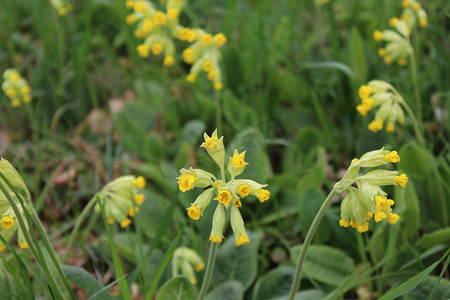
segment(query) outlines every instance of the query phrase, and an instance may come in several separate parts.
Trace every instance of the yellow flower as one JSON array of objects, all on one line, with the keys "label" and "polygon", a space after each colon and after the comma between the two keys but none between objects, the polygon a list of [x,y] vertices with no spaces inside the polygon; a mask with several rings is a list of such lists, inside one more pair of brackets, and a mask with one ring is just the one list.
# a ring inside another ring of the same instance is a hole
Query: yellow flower
[{"label": "yellow flower", "polygon": [[140,194],[135,194],[134,196],[134,200],[137,205],[142,205],[142,203],[143,203],[145,199],[144,195]]},{"label": "yellow flower", "polygon": [[339,225],[342,227],[349,227],[349,221],[350,220],[341,218],[339,222]]},{"label": "yellow flower", "polygon": [[133,14],[129,15],[127,15],[126,18],[127,25],[128,24],[130,25],[136,22],[137,20],[136,16]]},{"label": "yellow flower", "polygon": [[140,189],[141,189],[145,188],[146,184],[146,182],[144,178],[145,177],[139,176],[133,181],[132,185]]},{"label": "yellow flower", "polygon": [[125,228],[129,226],[132,222],[130,219],[126,218],[127,219],[123,219],[120,223],[120,226],[123,228]]},{"label": "yellow flower", "polygon": [[219,45],[224,45],[227,41],[227,40],[226,36],[222,33],[219,33],[214,36],[214,41]]},{"label": "yellow flower", "polygon": [[164,60],[163,64],[166,66],[173,66],[175,62],[174,57],[171,55],[167,55]]},{"label": "yellow flower", "polygon": [[389,56],[387,54],[384,58],[384,62],[388,65],[390,65],[392,62],[392,58]]},{"label": "yellow flower", "polygon": [[209,72],[207,76],[208,79],[212,81],[216,79],[217,75],[217,73],[213,70],[209,71]]},{"label": "yellow flower", "polygon": [[223,85],[220,81],[216,81],[214,84],[214,90],[221,90],[223,89]]},{"label": "yellow flower", "polygon": [[424,18],[420,18],[419,21],[419,26],[422,28],[427,27],[428,23],[426,19]]},{"label": "yellow flower", "polygon": [[169,10],[168,8],[167,15],[169,20],[173,20],[178,17],[179,13],[179,9],[175,8],[170,8]]},{"label": "yellow flower", "polygon": [[218,145],[219,141],[216,135],[215,137],[214,135],[210,137],[205,133],[206,137],[205,138],[205,142],[202,143],[201,146],[202,147],[210,149],[212,149],[216,147]]},{"label": "yellow flower", "polygon": [[127,9],[132,9],[134,5],[134,0],[126,0],[125,5]]},{"label": "yellow flower", "polygon": [[11,228],[14,224],[14,219],[8,216],[4,216],[0,222],[1,226],[6,229]]},{"label": "yellow flower", "polygon": [[387,52],[385,48],[380,48],[378,51],[379,56],[384,57],[387,53]]},{"label": "yellow flower", "polygon": [[238,192],[239,196],[243,198],[249,195],[251,190],[249,186],[247,185],[243,185],[238,188]]},{"label": "yellow flower", "polygon": [[386,214],[382,211],[376,211],[375,214],[375,218],[374,216],[375,222],[379,222],[386,218]]},{"label": "yellow flower", "polygon": [[389,21],[390,26],[395,26],[398,22],[399,21],[398,18],[394,17],[392,17]]},{"label": "yellow flower", "polygon": [[388,218],[388,223],[392,225],[396,224],[400,218],[397,214],[392,213],[388,215],[387,220]]},{"label": "yellow flower", "polygon": [[213,70],[213,65],[211,61],[210,60],[206,60],[203,62],[202,69],[206,72],[208,72]]},{"label": "yellow flower", "polygon": [[270,197],[270,191],[262,189],[258,190],[257,189],[258,199],[261,203],[262,203],[269,199]]},{"label": "yellow flower", "polygon": [[163,12],[159,11],[157,11],[154,16],[154,20],[155,24],[160,25],[164,25],[166,22],[166,16]]},{"label": "yellow flower", "polygon": [[114,220],[116,219],[111,217],[107,219],[108,224],[114,224],[116,220]]},{"label": "yellow flower", "polygon": [[395,126],[393,122],[389,122],[387,126],[386,127],[386,131],[389,132],[394,132],[395,128]]},{"label": "yellow flower", "polygon": [[20,246],[21,249],[28,249],[29,247],[27,243],[23,241],[21,241],[19,246]]},{"label": "yellow flower", "polygon": [[247,164],[249,164],[244,161],[245,155],[245,151],[240,154],[239,154],[236,149],[234,155],[231,159],[231,162],[234,167],[237,168],[243,167],[247,165]]},{"label": "yellow flower", "polygon": [[416,2],[416,4],[415,2],[412,6],[415,11],[419,10],[421,7],[421,5],[420,4]]},{"label": "yellow flower", "polygon": [[384,34],[380,31],[379,30],[375,30],[374,33],[374,40],[376,41],[380,41],[384,38]]},{"label": "yellow flower", "polygon": [[134,4],[134,11],[138,12],[142,12],[146,11],[147,8],[145,3],[144,1],[140,1]]},{"label": "yellow flower", "polygon": [[[180,30],[178,34],[179,35],[179,39],[183,41],[189,40],[188,39],[190,31],[190,29],[188,28],[184,28]],[[186,50],[188,50],[187,48]]]},{"label": "yellow flower", "polygon": [[144,58],[149,56],[150,49],[149,45],[145,44],[140,44],[142,45],[138,45],[136,49],[137,49],[138,54],[142,57],[144,57]]},{"label": "yellow flower", "polygon": [[201,211],[197,205],[193,205],[188,209],[188,213],[189,217],[195,220],[197,220],[199,219],[201,215]]},{"label": "yellow flower", "polygon": [[225,206],[228,206],[230,201],[232,197],[231,198],[231,193],[227,190],[219,189],[218,195],[215,199],[217,200]]},{"label": "yellow flower", "polygon": [[141,22],[143,22],[143,25],[142,30],[146,32],[149,32],[153,30],[154,26],[153,22],[149,19],[145,19]]},{"label": "yellow flower", "polygon": [[373,93],[373,89],[369,86],[365,85],[362,85],[359,89],[358,91],[359,95],[360,98],[363,99],[369,98],[372,93]]},{"label": "yellow flower", "polygon": [[248,237],[241,234],[240,234],[238,239],[235,242],[236,246],[239,246],[244,245],[248,243],[249,243],[249,239]]},{"label": "yellow flower", "polygon": [[363,232],[367,232],[369,230],[368,223],[367,222],[360,224],[361,223],[357,223],[357,228],[358,232],[363,233]]},{"label": "yellow flower", "polygon": [[156,43],[152,45],[152,52],[156,55],[158,55],[162,53],[163,49],[163,47],[162,43]]},{"label": "yellow flower", "polygon": [[406,187],[406,185],[408,181],[408,176],[407,178],[406,174],[402,174],[399,176],[395,176],[395,182],[399,184],[400,186],[405,187]]},{"label": "yellow flower", "polygon": [[403,0],[402,3],[403,8],[406,8],[410,6],[410,1],[408,0]]},{"label": "yellow flower", "polygon": [[397,151],[392,151],[388,154],[384,155],[383,160],[387,162],[389,162],[396,163],[400,161],[400,158]]},{"label": "yellow flower", "polygon": [[406,66],[407,64],[407,60],[403,58],[400,58],[397,62],[399,66]]},{"label": "yellow flower", "polygon": [[212,242],[214,242],[218,243],[222,242],[223,236],[223,235],[218,236],[218,234],[217,236],[216,234],[212,236],[208,239]]},{"label": "yellow flower", "polygon": [[195,266],[195,270],[198,272],[204,269],[205,268],[205,264],[206,263],[202,262],[200,263]]},{"label": "yellow flower", "polygon": [[373,121],[368,125],[368,129],[374,132],[376,132],[383,129],[383,120],[381,119],[377,119]]},{"label": "yellow flower", "polygon": [[178,181],[180,191],[185,192],[185,191],[193,189],[196,179],[192,174],[184,173],[186,174],[181,174]]},{"label": "yellow flower", "polygon": [[212,42],[212,38],[213,39],[211,34],[206,33],[206,34],[203,35],[201,39],[201,41],[204,45],[208,45]]},{"label": "yellow flower", "polygon": [[196,75],[194,74],[189,74],[186,78],[188,79],[186,80],[192,83],[196,81]]},{"label": "yellow flower", "polygon": [[10,98],[14,98],[16,96],[16,92],[14,88],[12,87],[10,87],[6,89],[6,95]]}]

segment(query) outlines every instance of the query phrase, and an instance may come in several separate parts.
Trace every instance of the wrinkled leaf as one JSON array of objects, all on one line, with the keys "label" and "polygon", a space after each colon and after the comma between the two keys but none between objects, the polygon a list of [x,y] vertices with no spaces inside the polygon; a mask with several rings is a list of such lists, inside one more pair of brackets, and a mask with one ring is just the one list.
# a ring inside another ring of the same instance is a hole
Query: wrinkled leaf
[{"label": "wrinkled leaf", "polygon": [[173,278],[165,283],[161,288],[157,295],[156,300],[195,300],[195,294],[193,286],[185,276],[181,275]]}]

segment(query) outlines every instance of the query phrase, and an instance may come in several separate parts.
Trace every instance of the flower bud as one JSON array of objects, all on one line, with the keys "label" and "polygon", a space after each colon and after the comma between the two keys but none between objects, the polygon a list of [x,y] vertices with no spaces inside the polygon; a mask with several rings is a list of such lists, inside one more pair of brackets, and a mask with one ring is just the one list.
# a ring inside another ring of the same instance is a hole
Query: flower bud
[{"label": "flower bud", "polygon": [[224,207],[220,202],[217,206],[213,216],[212,227],[211,235],[210,236],[209,240],[213,242],[222,242],[223,236],[223,228],[225,224],[226,219]]}]

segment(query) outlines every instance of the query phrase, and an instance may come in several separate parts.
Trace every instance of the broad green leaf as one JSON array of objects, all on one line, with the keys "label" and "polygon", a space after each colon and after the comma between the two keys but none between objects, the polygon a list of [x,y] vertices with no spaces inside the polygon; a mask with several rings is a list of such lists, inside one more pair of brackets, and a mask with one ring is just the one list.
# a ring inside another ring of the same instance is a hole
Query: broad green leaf
[{"label": "broad green leaf", "polygon": [[207,295],[206,300],[239,300],[243,299],[243,296],[244,292],[241,283],[237,281],[229,281],[225,283],[220,285],[215,288]]},{"label": "broad green leaf", "polygon": [[364,49],[364,44],[360,33],[356,27],[352,27],[351,36],[351,64],[353,69],[362,83],[367,81],[367,60],[365,56]]},{"label": "broad green leaf", "polygon": [[393,211],[400,215],[400,224],[402,231],[407,237],[411,237],[415,236],[420,227],[420,213],[419,200],[415,190],[414,183],[410,181],[405,189],[397,185],[394,190],[394,199],[396,204]]},{"label": "broad green leaf", "polygon": [[256,113],[255,109],[238,100],[231,92],[225,90],[221,95],[221,101],[222,105],[223,113],[225,117],[231,126],[236,130],[240,130],[247,127],[254,126],[254,124],[258,124],[258,117]]},{"label": "broad green leaf", "polygon": [[[350,275],[354,268],[354,260],[351,258],[341,250],[328,246],[322,245],[311,245],[308,250],[304,264],[303,269],[307,277],[332,285],[340,285],[345,281],[348,275]],[[302,245],[291,247],[291,260],[296,264]]]},{"label": "broad green leaf", "polygon": [[402,169],[407,175],[420,179],[424,179],[431,170],[429,161],[429,156],[426,151],[421,147],[415,144],[410,143],[402,147],[399,152],[399,156],[402,158],[398,164],[399,169]]},{"label": "broad green leaf", "polygon": [[337,69],[341,71],[347,75],[348,77],[353,78],[357,77],[357,76],[353,70],[347,65],[342,63],[333,61],[328,61],[330,62],[303,62],[300,66],[304,68],[319,69],[324,68]]},{"label": "broad green leaf", "polygon": [[[326,196],[322,190],[316,187],[309,189],[302,193],[300,197],[299,219],[303,232],[305,236],[307,232],[312,223],[315,216],[319,210],[325,200]],[[323,241],[328,239],[331,233],[331,232],[327,227],[327,223],[322,221],[317,230],[314,239],[317,241]]]},{"label": "broad green leaf", "polygon": [[273,270],[261,277],[260,277],[255,286],[253,292],[253,300],[260,300],[271,299],[288,294],[290,290],[295,272],[295,268],[290,266],[281,266],[274,270]]},{"label": "broad green leaf", "polygon": [[[406,295],[404,296],[403,300],[422,300],[427,299],[427,297],[430,293],[436,283],[438,282],[439,278],[436,276],[429,276],[423,280],[423,282],[419,284],[416,288]],[[441,279],[437,288],[433,296],[433,300],[446,300],[450,299],[450,281],[445,279]]]},{"label": "broad green leaf", "polygon": [[300,131],[300,133],[296,136],[295,141],[294,147],[299,151],[307,155],[310,151],[314,151],[318,146],[322,144],[323,140],[323,132],[316,128],[317,127],[308,126]]},{"label": "broad green leaf", "polygon": [[450,249],[441,257],[441,259],[431,265],[423,271],[418,274],[402,284],[386,293],[385,295],[377,300],[392,300],[397,298],[408,293],[414,289],[432,272],[449,253]]},{"label": "broad green leaf", "polygon": [[206,126],[204,122],[200,120],[192,120],[185,124],[183,128],[183,142],[185,142],[192,146],[197,146],[198,141],[202,139],[204,130],[205,131]]},{"label": "broad green leaf", "polygon": [[[66,265],[61,266],[64,273],[69,280],[71,282],[86,291],[90,295],[94,294],[103,288],[104,286],[84,269],[79,267],[72,266]],[[100,294],[95,299],[114,299],[109,293],[107,289]]]},{"label": "broad green leaf", "polygon": [[435,231],[431,233],[423,235],[419,241],[418,242],[418,246],[422,247],[427,249],[440,244],[448,244],[450,241],[450,227],[446,227]]},{"label": "broad green leaf", "polygon": [[161,288],[157,295],[156,300],[195,300],[195,294],[194,289],[192,285],[186,277],[182,275],[175,277],[165,283]]},{"label": "broad green leaf", "polygon": [[250,241],[249,244],[241,246],[236,246],[234,237],[230,236],[225,242],[220,245],[216,259],[214,270],[213,279],[216,284],[231,281],[239,281],[242,285],[243,289],[246,290],[253,282],[257,274],[257,254],[262,235],[261,233],[248,233]]}]

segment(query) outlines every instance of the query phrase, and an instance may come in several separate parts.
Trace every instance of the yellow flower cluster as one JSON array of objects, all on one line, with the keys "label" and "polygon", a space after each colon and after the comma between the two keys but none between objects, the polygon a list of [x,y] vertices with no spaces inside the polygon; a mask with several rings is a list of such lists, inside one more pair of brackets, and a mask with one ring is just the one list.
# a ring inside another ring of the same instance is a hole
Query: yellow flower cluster
[{"label": "yellow flower cluster", "polygon": [[406,66],[408,57],[412,54],[413,50],[409,38],[411,30],[408,26],[406,22],[400,19],[394,17],[390,19],[389,24],[394,27],[399,33],[391,30],[386,30],[382,31],[376,30],[374,32],[374,41],[386,41],[386,47],[378,49],[378,54],[383,58],[385,63],[389,65],[396,61],[399,66]]},{"label": "yellow flower cluster", "polygon": [[[28,245],[24,237],[24,233],[16,221],[16,215],[5,195],[0,190],[0,221],[1,229],[0,234],[7,242],[11,239],[17,231],[18,233],[18,244],[21,249],[27,249]],[[0,161],[0,170],[19,194],[25,200],[27,204],[31,203],[30,195],[28,190],[20,175],[8,161],[2,158]],[[14,200],[22,216],[24,215],[22,207],[16,195],[2,179],[0,179],[7,188],[9,193]],[[5,251],[5,245],[0,241],[0,252]],[[26,229],[28,230],[28,224],[25,222]]]},{"label": "yellow flower cluster", "polygon": [[226,37],[223,33],[219,33],[213,36],[201,29],[197,29],[193,30],[184,28],[180,32],[180,38],[189,41],[195,36],[195,41],[193,44],[183,51],[183,57],[186,63],[193,64],[187,79],[190,82],[194,82],[201,71],[206,72],[208,80],[214,82],[214,90],[221,90],[223,87],[221,70],[219,65],[222,55],[221,57],[220,47],[224,45],[227,41]]},{"label": "yellow flower cluster", "polygon": [[185,4],[184,0],[169,0],[166,4],[166,12],[159,11],[150,1],[144,0],[128,0],[125,2],[126,8],[133,9],[133,13],[127,16],[126,20],[128,24],[132,24],[137,23],[137,28],[134,33],[136,37],[145,39],[143,43],[137,46],[137,51],[140,56],[144,57],[148,57],[151,51],[155,55],[163,54],[165,57],[163,63],[167,66],[173,66],[175,62],[174,53],[175,55],[175,47],[173,39],[178,37],[179,26],[179,15]]},{"label": "yellow flower cluster", "polygon": [[361,99],[361,104],[357,105],[356,109],[362,116],[366,116],[368,111],[369,111],[373,108],[377,108],[374,120],[368,125],[368,129],[374,132],[376,132],[383,129],[383,125],[386,119],[387,121],[386,131],[391,132],[395,131],[395,123],[404,124],[404,113],[401,105],[405,105],[405,102],[401,95],[397,92],[393,86],[386,82],[379,80],[374,80],[365,85],[361,86],[359,90],[359,96]]},{"label": "yellow flower cluster", "polygon": [[69,0],[51,0],[51,3],[52,5],[58,13],[58,14],[62,16],[73,10],[73,4],[71,4]]},{"label": "yellow flower cluster", "polygon": [[205,268],[205,264],[196,251],[186,247],[180,247],[175,250],[173,255],[172,266],[172,273],[173,277],[177,276],[179,269],[191,282],[194,286],[197,282],[194,270],[198,272]]},{"label": "yellow flower cluster", "polygon": [[[137,177],[133,176],[121,176],[106,185],[98,194],[98,195],[103,203],[108,223],[112,224],[117,221],[123,229],[132,223],[131,218],[135,216],[135,214],[139,212],[139,207],[144,202],[145,198],[143,194],[138,194],[139,190],[144,188],[146,184],[145,179],[141,176]],[[99,207],[97,203],[95,210],[99,212]]]},{"label": "yellow flower cluster", "polygon": [[4,81],[2,85],[2,88],[7,97],[11,99],[11,105],[14,107],[18,107],[24,103],[29,103],[31,100],[31,88],[27,83],[15,69],[6,69],[3,74]]},{"label": "yellow flower cluster", "polygon": [[[203,212],[210,203],[214,195],[217,196],[213,199],[218,201],[213,217],[210,241],[215,242],[222,242],[223,238],[223,230],[226,220],[225,213],[225,209],[230,209],[230,221],[235,237],[235,242],[237,246],[247,244],[249,241],[239,209],[242,205],[242,201],[247,195],[252,195],[258,198],[261,203],[264,202],[270,198],[270,191],[263,189],[268,185],[263,185],[248,179],[235,179],[235,177],[240,175],[244,170],[247,164],[244,160],[245,156],[245,151],[240,153],[235,149],[233,157],[229,157],[229,161],[227,170],[231,177],[230,181],[217,180],[215,176],[207,172],[200,169],[180,170],[181,175],[178,178],[179,189],[183,192],[193,189],[195,187],[203,188],[210,187],[200,194],[187,210],[190,218],[197,220],[202,216]],[[224,165],[225,151],[223,143],[223,137],[218,138],[216,129],[211,136],[204,134],[204,141],[201,146],[206,149],[211,158],[219,165],[222,174],[224,174]]]},{"label": "yellow flower cluster", "polygon": [[404,9],[402,14],[400,18],[407,23],[410,28],[414,28],[418,25],[422,28],[427,27],[428,24],[427,19],[427,14],[418,1],[412,0],[403,0],[402,5]]},{"label": "yellow flower cluster", "polygon": [[[392,206],[395,204],[393,200],[386,198],[387,194],[382,190],[381,186],[390,185],[399,185],[404,188],[409,180],[405,174],[398,175],[398,171],[377,170],[373,170],[362,176],[358,176],[359,171],[363,167],[375,168],[390,163],[396,163],[401,160],[396,151],[389,151],[382,149],[366,153],[359,159],[354,158],[344,178],[336,184],[337,191],[341,193],[346,192],[350,193],[344,199],[341,204],[341,218],[339,222],[340,226],[356,228],[361,233],[369,230],[369,222],[373,217],[376,223],[386,218],[389,224],[394,225],[401,218],[396,214],[392,212]],[[357,188],[352,185],[356,184]]]}]

